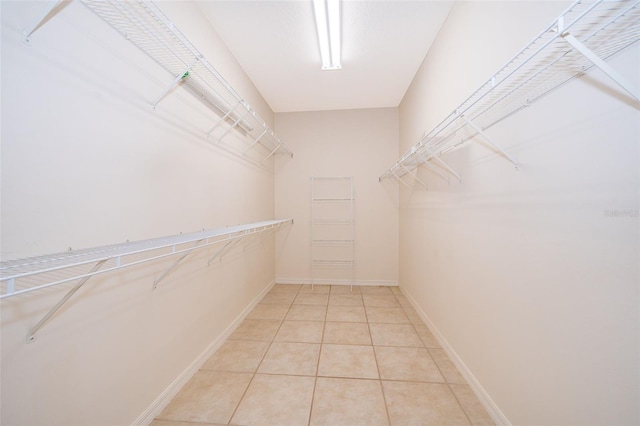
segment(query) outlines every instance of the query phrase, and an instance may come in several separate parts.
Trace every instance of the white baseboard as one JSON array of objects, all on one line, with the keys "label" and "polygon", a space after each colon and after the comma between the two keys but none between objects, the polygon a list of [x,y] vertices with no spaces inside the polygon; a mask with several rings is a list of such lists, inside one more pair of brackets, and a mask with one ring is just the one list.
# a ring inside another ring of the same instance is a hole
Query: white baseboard
[{"label": "white baseboard", "polygon": [[145,426],[150,424],[162,411],[182,388],[233,332],[270,289],[276,284],[273,280],[240,314],[225,330],[225,331],[211,342],[207,347],[154,401],[132,424],[138,426]]},{"label": "white baseboard", "polygon": [[[349,285],[353,284],[355,286],[398,286],[398,282],[390,280],[356,280],[354,281],[342,279],[314,279],[312,284],[323,285]],[[311,284],[313,281],[309,278],[276,278],[276,284]]]},{"label": "white baseboard", "polygon": [[420,308],[411,294],[406,289],[402,288],[402,292],[415,310],[428,327],[441,346],[447,354],[449,358],[457,368],[494,421],[497,425],[506,426],[512,426],[507,418],[463,361],[451,346],[439,330],[433,323],[425,312]]}]

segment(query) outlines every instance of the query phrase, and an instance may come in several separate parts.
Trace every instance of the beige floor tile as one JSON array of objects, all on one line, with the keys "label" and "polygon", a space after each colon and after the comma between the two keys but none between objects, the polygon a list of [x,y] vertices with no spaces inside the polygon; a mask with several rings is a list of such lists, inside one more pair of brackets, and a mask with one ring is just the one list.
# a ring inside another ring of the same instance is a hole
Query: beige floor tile
[{"label": "beige floor tile", "polygon": [[251,319],[269,319],[282,320],[286,315],[289,309],[290,305],[272,304],[267,304],[259,303],[249,313],[246,318]]},{"label": "beige floor tile", "polygon": [[385,286],[360,286],[361,291],[363,295],[378,295],[391,296],[394,294],[393,293],[389,287]]},{"label": "beige floor tile", "polygon": [[441,346],[436,339],[427,326],[423,324],[413,324],[416,331],[427,348],[440,348]]},{"label": "beige floor tile", "polygon": [[320,344],[299,343],[273,342],[270,347],[259,368],[257,373],[273,374],[300,375],[315,376],[317,368],[320,350]]},{"label": "beige floor tile", "polygon": [[255,372],[269,346],[269,342],[255,341],[228,340],[209,358],[201,368],[203,370],[211,370],[235,372]]},{"label": "beige floor tile", "polygon": [[229,340],[240,340],[263,341],[272,341],[282,321],[276,320],[261,320],[245,319],[232,334],[229,338]]},{"label": "beige floor tile", "polygon": [[252,374],[246,373],[216,372],[199,370],[161,413],[157,418],[167,420],[174,420],[209,423],[227,423],[251,380]]},{"label": "beige floor tile", "polygon": [[362,298],[362,295],[358,294],[351,294],[331,293],[329,300],[329,305],[344,306],[364,306]]},{"label": "beige floor tile", "polygon": [[223,424],[215,423],[188,422],[168,420],[162,420],[156,419],[151,422],[149,426],[223,426]]},{"label": "beige floor tile", "polygon": [[367,322],[367,318],[365,314],[365,309],[361,306],[343,306],[329,305],[327,310],[326,321],[360,322]]},{"label": "beige floor tile", "polygon": [[378,307],[366,306],[366,311],[368,322],[373,323],[385,323],[408,324],[410,323],[408,318],[401,307]]},{"label": "beige floor tile", "polygon": [[394,294],[394,295],[399,296],[403,296],[403,294],[401,288],[398,286],[391,286],[389,287]]},{"label": "beige floor tile", "polygon": [[442,384],[411,382],[383,381],[382,384],[389,414],[392,425],[469,425],[468,420],[447,384]]},{"label": "beige floor tile", "polygon": [[363,292],[363,297],[364,305],[368,307],[400,307],[399,303],[394,295],[378,295],[364,294]]},{"label": "beige floor tile", "polygon": [[426,348],[398,347],[390,347],[376,346],[374,348],[381,378],[381,379],[405,381],[434,382],[444,382],[444,379],[440,373],[437,366]]},{"label": "beige floor tile", "polygon": [[466,382],[455,366],[450,360],[447,355],[444,349],[440,349],[430,348],[429,351],[440,370],[446,381],[449,383],[466,384]]},{"label": "beige floor tile", "polygon": [[302,285],[298,284],[275,284],[270,291],[273,292],[291,292],[296,293],[301,289]]},{"label": "beige floor tile", "polygon": [[294,304],[290,308],[286,317],[286,320],[297,320],[320,321],[324,321],[326,316],[327,306],[323,305],[302,305]]},{"label": "beige floor tile", "polygon": [[313,285],[313,289],[310,284],[306,284],[301,287],[300,293],[304,293],[325,294],[331,293],[330,292],[331,286],[329,285]]},{"label": "beige floor tile", "polygon": [[332,285],[331,288],[331,294],[340,294],[357,295],[361,294],[360,286],[338,285]]},{"label": "beige floor tile", "polygon": [[318,378],[314,395],[310,425],[325,426],[354,426],[361,425],[365,426],[382,425],[389,425],[380,382],[373,380],[330,378]]},{"label": "beige floor tile", "polygon": [[277,334],[274,340],[284,342],[311,343],[321,343],[324,325],[324,322],[314,321],[284,321]]},{"label": "beige floor tile", "polygon": [[236,411],[230,423],[241,425],[276,425],[289,426],[304,425],[308,424],[315,381],[314,377],[267,375],[256,374]]},{"label": "beige floor tile", "polygon": [[315,293],[306,293],[300,292],[297,296],[293,303],[295,304],[308,305],[328,305],[329,293],[324,294],[320,293],[319,294]]},{"label": "beige floor tile", "polygon": [[413,326],[409,324],[374,324],[369,324],[372,340],[374,345],[383,346],[421,347],[424,346],[418,335],[415,331]]},{"label": "beige floor tile", "polygon": [[371,345],[371,340],[368,326],[366,323],[346,322],[326,322],[324,332],[323,343],[338,344]]},{"label": "beige floor tile", "polygon": [[404,296],[400,294],[395,294],[396,297],[399,303],[402,307],[405,307],[412,308],[412,306],[408,299]]},{"label": "beige floor tile", "polygon": [[323,344],[321,350],[318,372],[318,376],[335,377],[359,378],[378,379],[378,371],[374,353],[372,346],[340,345]]},{"label": "beige floor tile", "polygon": [[403,307],[404,310],[411,323],[416,324],[424,325],[424,323],[422,319],[416,311],[411,307]]},{"label": "beige floor tile", "polygon": [[472,425],[495,425],[495,423],[479,400],[468,385],[456,384],[451,384],[450,387],[469,419]]},{"label": "beige floor tile", "polygon": [[260,301],[261,304],[273,304],[290,305],[294,300],[298,292],[276,291],[272,290],[264,296]]}]

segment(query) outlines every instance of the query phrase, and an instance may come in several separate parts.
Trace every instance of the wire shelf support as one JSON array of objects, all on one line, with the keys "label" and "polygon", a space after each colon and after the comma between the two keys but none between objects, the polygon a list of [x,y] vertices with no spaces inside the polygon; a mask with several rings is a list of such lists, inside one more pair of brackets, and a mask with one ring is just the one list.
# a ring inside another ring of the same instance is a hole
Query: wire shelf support
[{"label": "wire shelf support", "polygon": [[409,174],[415,178],[414,171],[423,164],[436,163],[448,173],[460,180],[461,176],[442,161],[441,156],[458,148],[479,136],[518,169],[519,161],[498,145],[486,132],[491,127],[537,101],[569,81],[584,74],[595,66],[601,70],[631,97],[640,102],[640,92],[605,61],[614,55],[640,41],[640,0],[577,0],[450,114],[402,155],[400,159],[379,177],[379,182],[390,177],[408,188],[414,188],[402,178]]},{"label": "wire shelf support", "polygon": [[[293,157],[292,151],[281,141],[270,127],[221,75],[187,37],[186,37],[153,0],[79,0],[87,7],[171,75],[172,79],[159,95],[150,103],[154,110],[177,86],[181,86],[202,102],[214,115],[212,128],[203,134],[208,138],[214,136],[219,144],[232,131],[237,131],[241,137],[247,140],[247,147],[238,150],[246,158],[249,152],[260,146],[264,152],[260,163],[263,164],[274,155],[279,154]],[[37,22],[24,32],[25,42],[30,43],[30,36],[62,9],[68,0],[57,0]],[[227,124],[226,128],[221,135],[214,132],[225,128],[221,124]]]},{"label": "wire shelf support", "polygon": [[57,304],[48,311],[36,325],[30,329],[27,335],[27,342],[33,341],[38,330],[92,277],[162,259],[180,256],[160,275],[153,281],[153,289],[182,263],[186,257],[195,251],[214,246],[222,246],[208,262],[208,266],[216,259],[221,260],[237,244],[259,234],[269,234],[285,226],[293,224],[293,219],[266,221],[237,226],[191,233],[134,242],[130,242],[81,250],[71,250],[67,252],[27,258],[9,260],[0,262],[0,299],[17,296],[76,281],[76,283]]}]

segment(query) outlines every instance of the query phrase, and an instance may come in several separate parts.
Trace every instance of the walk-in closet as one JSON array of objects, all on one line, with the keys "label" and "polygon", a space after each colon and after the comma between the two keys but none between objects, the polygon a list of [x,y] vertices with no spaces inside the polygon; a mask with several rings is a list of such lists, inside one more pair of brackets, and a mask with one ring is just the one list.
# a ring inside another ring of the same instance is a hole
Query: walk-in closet
[{"label": "walk-in closet", "polygon": [[517,1],[499,0],[0,0],[0,423],[4,425],[300,426],[447,425],[640,425],[640,0]]}]

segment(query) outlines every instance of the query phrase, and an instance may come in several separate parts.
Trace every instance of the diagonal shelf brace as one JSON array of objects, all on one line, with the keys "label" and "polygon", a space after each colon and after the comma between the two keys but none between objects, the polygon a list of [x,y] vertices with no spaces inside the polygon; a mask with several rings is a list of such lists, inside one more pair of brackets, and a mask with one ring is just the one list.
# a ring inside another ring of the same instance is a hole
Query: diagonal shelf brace
[{"label": "diagonal shelf brace", "polygon": [[[199,239],[201,240],[197,240],[194,244],[194,247],[188,251],[178,259],[174,262],[174,264],[170,267],[159,277],[154,281],[153,285],[153,289],[156,289],[158,283],[168,276],[188,255],[192,253],[193,250],[197,248],[199,243],[203,241],[203,239]],[[174,245],[174,249],[175,251],[175,247]]]},{"label": "diagonal shelf brace", "polygon": [[430,160],[426,160],[420,165],[425,167],[426,169],[439,176],[449,184],[450,184],[450,180],[449,176],[437,169],[433,164],[428,161]]},{"label": "diagonal shelf brace", "polygon": [[254,139],[254,140],[251,144],[243,153],[243,155],[244,155],[252,149],[267,132],[266,128],[258,137]]},{"label": "diagonal shelf brace", "polygon": [[207,138],[210,136],[213,131],[217,128],[235,111],[238,106],[242,105],[242,103],[238,102],[235,106],[222,116],[216,123],[207,133]]},{"label": "diagonal shelf brace", "polygon": [[[74,294],[91,278],[92,274],[81,279],[74,287],[70,289],[64,297],[42,317],[40,321],[29,330],[26,337],[27,343],[33,342],[35,339],[35,334]],[[99,270],[109,258],[100,260],[96,263],[89,273],[89,275]]]},{"label": "diagonal shelf brace", "polygon": [[517,160],[501,148],[490,139],[486,134],[481,127],[477,126],[476,124],[469,120],[463,115],[459,116],[469,125],[474,129],[491,145],[497,150],[501,153],[510,161],[514,164],[517,171],[519,164]]},{"label": "diagonal shelf brace", "polygon": [[199,58],[196,58],[182,73],[178,74],[175,78],[165,89],[152,103],[152,107],[155,109],[157,105],[176,85],[182,80],[187,77],[189,72],[194,65],[198,62]]},{"label": "diagonal shelf brace", "polygon": [[226,137],[241,121],[243,121],[246,116],[250,113],[250,109],[247,108],[246,112],[241,116],[238,117],[234,122],[225,132],[222,136],[218,138],[218,142],[222,142],[222,139]]},{"label": "diagonal shelf brace", "polygon": [[261,162],[261,164],[263,164],[279,150],[281,146],[281,144],[278,144],[275,149],[271,151],[269,155],[264,158]]},{"label": "diagonal shelf brace", "polygon": [[561,35],[563,39],[589,60],[636,100],[640,101],[640,95],[627,80],[612,67],[591,50],[575,38],[574,36],[567,32]]},{"label": "diagonal shelf brace", "polygon": [[244,235],[237,237],[227,242],[216,254],[208,260],[208,265],[210,265],[215,259],[219,257],[220,259],[230,250],[236,245],[240,242]]},{"label": "diagonal shelf brace", "polygon": [[462,180],[461,175],[459,174],[454,170],[446,163],[439,158],[439,156],[433,156],[432,159],[436,161],[444,168],[457,178],[461,183]]},{"label": "diagonal shelf brace", "polygon": [[414,170],[414,171],[409,170],[404,164],[400,164],[407,173],[412,175],[415,180],[419,183],[426,189],[428,189],[427,185],[418,177],[417,171]]},{"label": "diagonal shelf brace", "polygon": [[397,175],[394,170],[391,171],[392,177],[393,177],[400,183],[406,187],[410,190],[412,190],[411,186],[405,182],[402,178]]},{"label": "diagonal shelf brace", "polygon": [[23,32],[24,40],[27,44],[30,43],[30,36],[41,27],[61,10],[70,0],[56,0],[51,6],[34,25],[30,29]]}]

